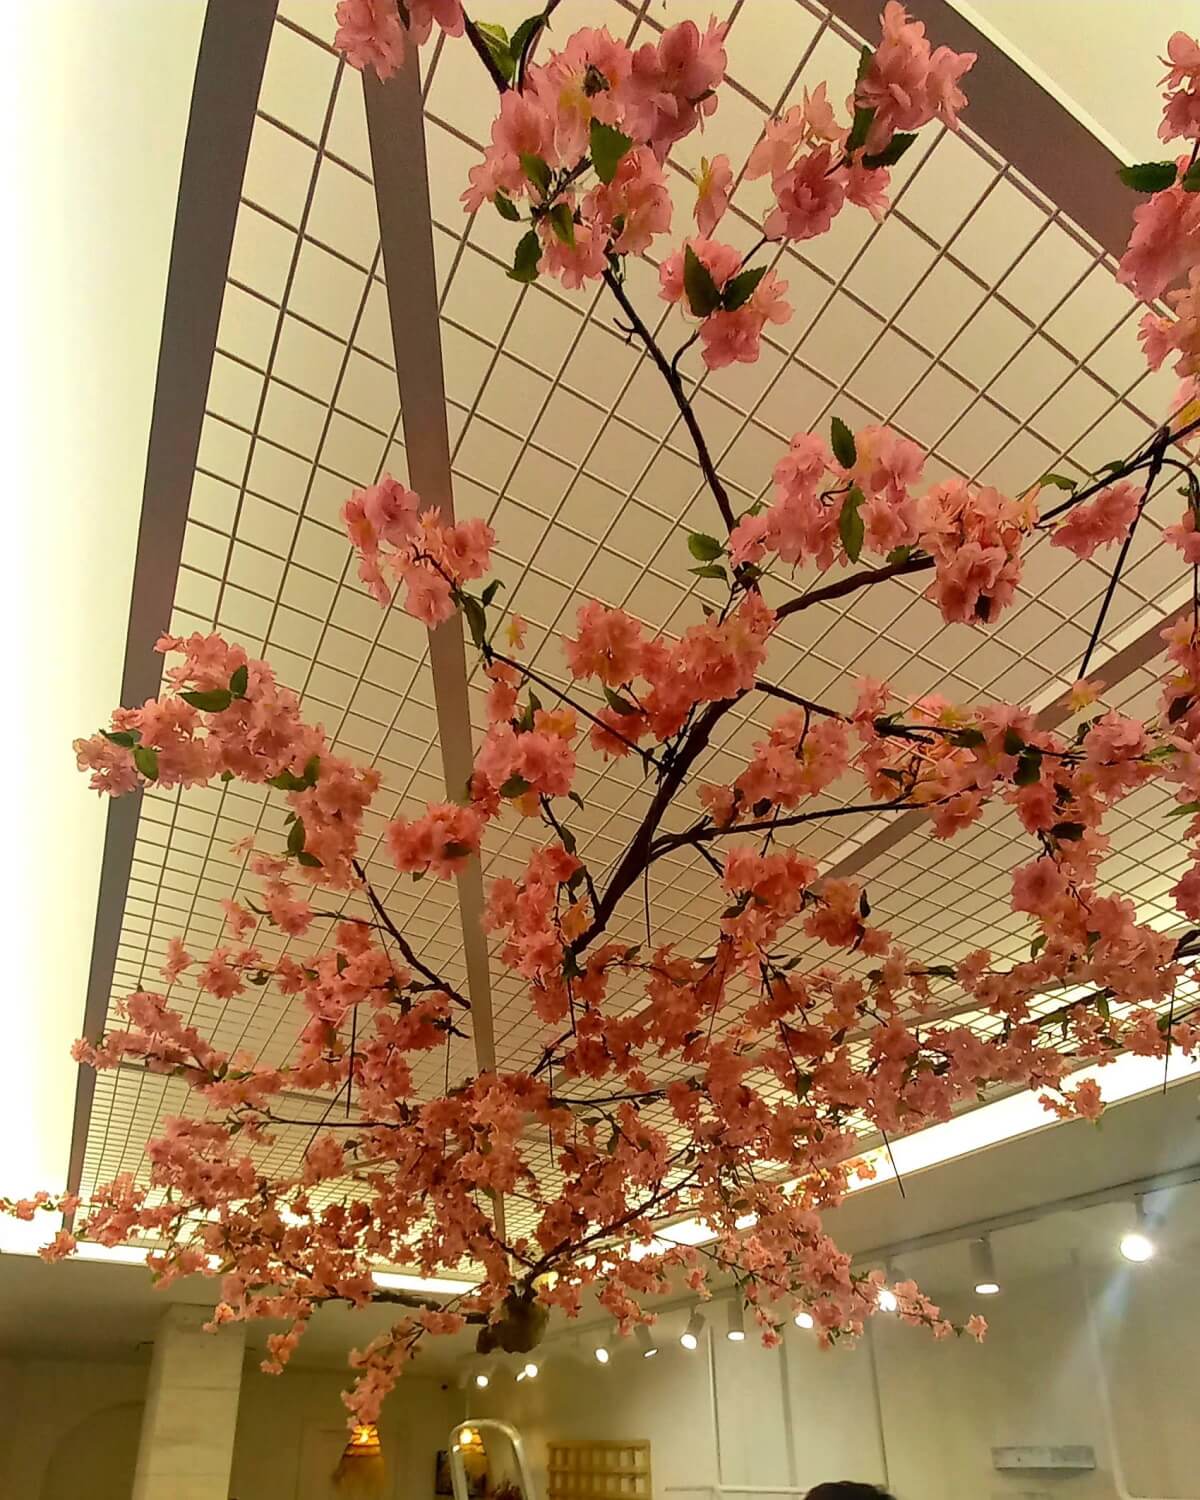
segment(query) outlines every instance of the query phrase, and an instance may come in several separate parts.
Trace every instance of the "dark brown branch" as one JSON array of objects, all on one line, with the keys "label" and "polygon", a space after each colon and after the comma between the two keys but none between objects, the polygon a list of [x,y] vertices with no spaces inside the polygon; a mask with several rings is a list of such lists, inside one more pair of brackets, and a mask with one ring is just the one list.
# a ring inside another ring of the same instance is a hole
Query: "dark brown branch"
[{"label": "dark brown branch", "polygon": [[467,1010],[471,1008],[469,1000],[439,975],[420,960],[410,944],[391,919],[368,879],[362,863],[355,858],[353,865],[355,872],[361,880],[370,903],[388,932],[396,942],[407,962],[435,988],[444,992],[461,1007]]},{"label": "dark brown branch", "polygon": [[464,24],[466,34],[474,51],[483,63],[488,73],[500,94],[505,93],[509,87],[490,50],[474,22],[464,12]]},{"label": "dark brown branch", "polygon": [[701,470],[716,502],[727,530],[732,531],[737,521],[728,494],[718,475],[701,428],[685,392],[681,377],[659,348],[652,334],[627,295],[619,278],[611,266],[604,271],[604,280],[644,347],[666,381],[694,444]]},{"label": "dark brown branch", "polygon": [[[748,834],[769,829],[776,831],[814,821],[831,819],[858,814],[873,814],[911,810],[918,806],[905,797],[884,803],[847,805],[838,807],[818,809],[782,817],[774,817],[726,827],[695,825],[690,829],[675,835],[669,835],[651,844],[650,859],[655,860],[676,848],[733,835]],[[936,804],[928,803],[920,806],[927,807]]]}]

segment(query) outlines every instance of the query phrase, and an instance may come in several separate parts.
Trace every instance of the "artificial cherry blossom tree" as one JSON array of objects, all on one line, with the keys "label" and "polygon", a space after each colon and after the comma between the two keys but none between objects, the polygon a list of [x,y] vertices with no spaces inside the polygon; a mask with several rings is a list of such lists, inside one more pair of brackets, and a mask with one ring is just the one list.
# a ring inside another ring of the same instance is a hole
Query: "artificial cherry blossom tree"
[{"label": "artificial cherry blossom tree", "polygon": [[[361,827],[381,777],[337,752],[267,665],[216,635],[159,641],[170,660],[163,693],[75,746],[94,789],[113,796],[234,779],[272,788],[289,809],[286,845],[247,850],[260,901],[226,900],[227,939],[206,955],[172,941],[163,991],[128,996],[121,1025],[76,1047],[89,1067],[137,1066],[184,1080],[202,1106],[150,1144],[147,1179],[122,1176],[81,1203],[47,1196],[4,1205],[26,1219],[40,1207],[74,1216],[44,1253],[68,1255],[78,1239],[147,1244],[159,1280],[216,1269],[221,1289],[213,1319],[284,1318],[268,1364],[278,1370],[323,1302],[405,1302],[392,1329],[357,1356],[351,1411],[369,1420],[422,1337],[480,1323],[480,1348],[532,1348],[554,1306],[574,1317],[591,1291],[627,1334],[678,1269],[699,1294],[711,1274],[731,1275],[771,1343],[784,1317],[807,1310],[824,1342],[857,1334],[880,1300],[882,1273],[860,1274],[823,1231],[821,1214],[845,1195],[863,1129],[892,1137],[944,1119],[994,1085],[1034,1087],[1056,1114],[1094,1116],[1102,1105],[1095,1082],[1071,1082],[1081,1063],[1200,1047],[1196,1016],[1175,996],[1200,951],[1199,854],[1173,891],[1180,923],[1163,933],[1098,881],[1109,810],[1152,781],[1167,784],[1193,849],[1200,840],[1200,644],[1195,613],[1166,630],[1161,704],[1149,723],[1091,708],[1099,689],[1082,664],[1071,729],[1051,733],[1023,705],[900,701],[884,682],[862,680],[850,713],[803,697],[771,679],[771,636],[792,615],[918,574],[944,620],[981,632],[1002,619],[1036,536],[1080,558],[1115,548],[1114,586],[1139,517],[1169,475],[1167,542],[1200,567],[1200,491],[1186,439],[1200,426],[1200,45],[1181,34],[1170,39],[1163,140],[1184,142],[1180,158],[1126,169],[1127,185],[1146,193],[1119,278],[1150,305],[1141,330],[1151,365],[1171,360],[1184,382],[1175,409],[1145,445],[1087,484],[1045,475],[1016,497],[957,479],[925,486],[921,449],[885,427],[797,434],[775,464],[773,502],[740,512],[715,469],[680,362],[696,343],[708,371],[757,358],[764,328],[789,320],[788,288],[763,253],[825,233],[842,212],[887,213],[890,170],[932,121],[955,129],[972,57],[933,47],[897,2],[884,6],[880,45],[864,49],[852,95],[839,105],[820,82],[764,132],[738,173],[723,153],[702,160],[693,234],[674,226],[664,167],[672,146],[699,128],[719,137],[725,30],[684,22],[638,48],[592,28],[547,51],[555,0],[515,32],[470,21],[457,0],[341,0],[337,44],[351,64],[388,78],[436,27],[473,45],[499,96],[490,142],[463,195],[465,207],[513,222],[513,278],[605,287],[621,326],[654,364],[676,402],[713,504],[712,530],[692,534],[681,562],[720,595],[678,638],[651,635],[626,611],[587,602],[564,649],[572,683],[565,691],[521,661],[523,622],[504,613],[488,568],[494,533],[481,519],[448,524],[390,476],[348,497],[343,514],[362,579],[383,608],[405,608],[433,630],[461,612],[489,683],[488,724],[464,795],[389,824],[385,844],[397,870],[414,879],[451,879],[518,818],[544,829],[521,878],[490,881],[484,921],[545,1035],[536,1067],[454,1078],[432,1098],[414,1088],[413,1064],[472,1030],[471,1005],[404,934],[367,878]],[[951,840],[997,802],[1013,811],[1030,847],[1012,879],[1012,908],[1029,917],[1030,958],[1008,965],[979,950],[954,966],[932,965],[872,922],[867,888],[828,874],[804,852],[806,823],[922,811],[932,839]],[[695,951],[613,938],[612,919],[657,861],[694,850],[727,904],[706,945]],[[185,972],[218,999],[268,984],[293,1001],[296,1047],[279,1067],[219,1051],[170,1004],[169,987]],[[571,832],[578,761],[637,759],[649,792],[640,825],[610,869],[600,870]],[[758,698],[776,715],[733,784],[697,784],[696,767],[723,717]],[[354,1105],[316,1130],[294,1171],[272,1175],[260,1162],[294,1092]],[[371,1272],[384,1263],[435,1273],[478,1267],[474,1292],[445,1302],[379,1291]],[[678,348],[661,348],[626,279],[630,258],[650,256],[681,319]],[[769,178],[772,204],[749,254],[721,240],[721,221],[739,179]],[[712,1243],[641,1252],[656,1223],[687,1213],[708,1221]],[[944,1337],[958,1330],[909,1282],[893,1288],[901,1316]],[[515,1195],[533,1212],[531,1233],[509,1233],[500,1206]],[[954,1020],[964,997],[995,1023],[984,1034]],[[294,941],[271,959],[256,944],[265,926]],[[852,775],[861,795],[841,806],[820,795]],[[531,1164],[548,1139],[553,1179]]]}]

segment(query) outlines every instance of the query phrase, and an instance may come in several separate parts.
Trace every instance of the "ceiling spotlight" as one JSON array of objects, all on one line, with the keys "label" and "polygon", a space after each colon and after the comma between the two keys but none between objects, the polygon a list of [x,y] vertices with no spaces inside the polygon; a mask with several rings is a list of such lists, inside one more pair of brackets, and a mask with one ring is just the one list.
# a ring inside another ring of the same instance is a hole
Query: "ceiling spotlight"
[{"label": "ceiling spotlight", "polygon": [[693,1351],[698,1347],[699,1336],[705,1325],[705,1319],[698,1309],[692,1312],[685,1330],[680,1338],[680,1344],[685,1350]]},{"label": "ceiling spotlight", "polygon": [[1123,1235],[1119,1246],[1122,1256],[1127,1260],[1134,1263],[1143,1263],[1151,1259],[1155,1252],[1155,1245],[1148,1232],[1149,1227],[1143,1199],[1140,1195],[1134,1201],[1136,1220],[1135,1229]]},{"label": "ceiling spotlight", "polygon": [[887,1313],[893,1313],[897,1311],[899,1304],[896,1294],[887,1286],[882,1286],[879,1291],[877,1299],[877,1305],[880,1311]]},{"label": "ceiling spotlight", "polygon": [[653,1341],[648,1327],[644,1324],[639,1324],[635,1330],[635,1342],[641,1355],[645,1359],[653,1358],[659,1352],[657,1344]]},{"label": "ceiling spotlight", "polygon": [[741,1342],[745,1340],[746,1336],[744,1324],[744,1308],[740,1296],[736,1296],[730,1300],[729,1307],[728,1328],[726,1336],[729,1341],[736,1342]]},{"label": "ceiling spotlight", "polygon": [[593,1351],[594,1358],[600,1365],[606,1365],[609,1363],[611,1356],[610,1350],[606,1344],[596,1345]]},{"label": "ceiling spotlight", "polygon": [[803,1309],[796,1312],[794,1316],[794,1322],[796,1327],[806,1330],[814,1329],[815,1321],[811,1313]]},{"label": "ceiling spotlight", "polygon": [[473,1377],[475,1386],[480,1389],[486,1389],[490,1384],[490,1373],[486,1370],[479,1370]]},{"label": "ceiling spotlight", "polygon": [[969,1248],[974,1289],[977,1295],[986,1296],[997,1295],[1000,1291],[990,1237],[986,1235],[979,1239],[971,1241]]},{"label": "ceiling spotlight", "polygon": [[518,1372],[516,1376],[517,1381],[529,1380],[536,1379],[539,1373],[539,1365],[533,1361],[527,1361]]}]

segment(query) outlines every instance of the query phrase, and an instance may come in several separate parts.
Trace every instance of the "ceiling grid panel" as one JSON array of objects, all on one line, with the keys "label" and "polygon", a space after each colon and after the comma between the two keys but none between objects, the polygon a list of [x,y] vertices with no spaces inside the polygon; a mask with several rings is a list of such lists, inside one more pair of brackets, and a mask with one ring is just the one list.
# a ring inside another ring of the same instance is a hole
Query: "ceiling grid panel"
[{"label": "ceiling grid panel", "polygon": [[[534,1062],[544,1039],[519,982],[492,959],[449,885],[399,879],[381,842],[388,819],[441,798],[465,778],[441,746],[463,753],[486,726],[483,684],[454,641],[455,669],[440,670],[423,628],[396,609],[381,614],[359,584],[337,514],[347,492],[386,471],[495,525],[501,600],[530,621],[528,660],[562,692],[570,685],[561,646],[585,597],[623,605],[653,628],[677,635],[696,618],[708,585],[687,579],[686,534],[714,520],[677,412],[602,295],[509,281],[513,228],[488,212],[466,216],[457,200],[494,106],[467,46],[443,40],[422,55],[429,217],[373,161],[368,118],[415,117],[417,101],[368,82],[370,106],[332,52],[332,7],[323,0],[280,0],[249,146],[174,601],[173,630],[218,628],[267,656],[342,752],[380,764],[385,784],[364,826],[368,871],[398,924],[455,985],[489,984],[498,1064]],[[1127,214],[1104,147],[1071,129],[1062,138],[1089,207],[1049,177],[1014,121],[996,118],[988,100],[995,76],[1021,91],[1020,120],[1058,119],[1034,85],[981,56],[982,92],[961,133],[933,133],[894,176],[894,209],[882,226],[846,213],[830,237],[774,255],[797,315],[765,341],[760,363],[709,375],[693,355],[681,366],[735,506],[758,499],[790,436],[840,415],[853,424],[888,422],[930,451],[929,479],[957,474],[1018,489],[1052,467],[1080,475],[1142,442],[1167,402],[1169,381],[1144,375],[1130,300],[1112,277]],[[948,627],[911,580],[796,615],[777,633],[774,680],[843,707],[858,673],[887,676],[901,693],[1053,701],[1075,675],[1106,578],[1101,567],[1067,558],[1041,540],[1029,549],[1024,587],[995,631]],[[851,819],[807,830],[805,852],[868,879],[877,919],[930,961],[951,962],[980,945],[1019,958],[1029,937],[1006,901],[1012,867],[1029,856],[1017,825],[997,812],[947,846],[906,825]],[[227,851],[243,835],[282,836],[282,807],[237,784],[176,797],[150,791],[141,799],[111,995],[152,981],[174,931],[199,948],[220,938],[220,897],[241,884],[244,862]],[[795,103],[800,85],[829,75],[835,98],[853,79],[858,0],[778,5],[672,4],[669,20],[716,11],[729,20],[730,84],[705,134],[669,160],[676,238],[686,231],[690,173],[702,148],[743,160],[765,111]],[[1107,702],[1139,712],[1153,692],[1155,634],[1178,603],[1150,516],[1131,553],[1101,640]],[[175,1083],[121,1072],[97,1080],[84,1181],[141,1169],[144,1141],[187,1101]],[[1161,832],[1162,795],[1152,792],[1122,805],[1104,874],[1156,924],[1174,921],[1166,892],[1179,856]],[[617,859],[648,800],[636,766],[583,753],[578,785],[587,805],[569,820],[602,871]],[[724,901],[703,861],[680,850],[650,872],[652,939],[703,948]],[[182,985],[171,996],[222,1045],[281,1060],[295,1028],[287,1003],[268,990],[220,1004]],[[698,776],[731,781],[772,719],[770,703],[753,701],[730,712]],[[507,812],[484,841],[484,874],[516,874],[546,833]],[[630,294],[670,349],[686,325],[658,297],[654,265],[631,267]],[[396,285],[388,238],[403,231],[432,238],[424,286]],[[661,7],[608,0],[586,16],[630,37],[661,29]],[[761,217],[763,185],[740,180],[721,235],[748,248]],[[302,1098],[269,1157],[276,1170],[298,1160],[323,1104]],[[426,389],[397,365],[397,312],[425,327]],[[476,1066],[469,1042],[418,1069],[417,1086],[430,1091]],[[418,469],[414,436],[445,413],[443,470]],[[618,908],[613,932],[634,942],[646,937],[640,888]],[[488,19],[521,20],[527,4],[496,0]],[[913,4],[940,39],[941,0]],[[523,1229],[533,1207],[512,1195],[509,1225]],[[696,811],[694,787],[670,814],[676,828]],[[854,793],[848,781],[813,805],[844,806]],[[630,985],[613,1003],[638,1007],[644,998]]]}]

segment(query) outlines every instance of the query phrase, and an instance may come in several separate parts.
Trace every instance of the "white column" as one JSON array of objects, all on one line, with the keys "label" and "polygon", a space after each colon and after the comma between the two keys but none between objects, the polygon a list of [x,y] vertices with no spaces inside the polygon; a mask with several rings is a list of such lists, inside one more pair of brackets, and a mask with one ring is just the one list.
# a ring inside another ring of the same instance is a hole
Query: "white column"
[{"label": "white column", "polygon": [[168,1306],[155,1338],[132,1500],[227,1500],[240,1390],[245,1331],[243,1323],[229,1325],[212,1334],[202,1331],[211,1311],[182,1303]]}]

